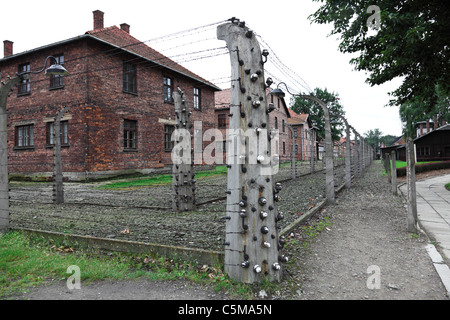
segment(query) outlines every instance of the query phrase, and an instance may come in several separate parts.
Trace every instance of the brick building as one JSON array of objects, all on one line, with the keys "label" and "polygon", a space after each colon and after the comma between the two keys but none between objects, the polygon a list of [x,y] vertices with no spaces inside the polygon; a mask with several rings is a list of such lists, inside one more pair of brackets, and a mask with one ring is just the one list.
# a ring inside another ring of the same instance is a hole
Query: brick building
[{"label": "brick building", "polygon": [[[269,114],[270,129],[279,129],[279,137],[277,149],[280,157],[280,161],[290,160],[290,156],[292,147],[291,132],[288,126],[291,116],[290,110],[287,106],[284,99],[275,96],[270,93],[271,89],[267,88],[267,100],[269,105],[273,105],[274,109]],[[231,89],[225,89],[219,92],[216,92],[215,97],[215,102],[216,122],[217,128],[221,130],[224,139],[221,143],[225,151],[226,136],[229,120],[230,106],[229,108],[231,93]]]},{"label": "brick building", "polygon": [[75,179],[87,179],[99,176],[137,172],[148,172],[171,164],[171,134],[174,129],[174,106],[171,93],[179,87],[184,91],[192,112],[191,121],[202,121],[203,131],[215,126],[214,93],[221,89],[171,60],[130,35],[130,25],[124,24],[105,28],[103,24],[103,12],[96,10],[94,14],[94,29],[76,37],[14,55],[12,41],[4,41],[4,58],[0,60],[0,71],[3,79],[8,75],[12,76],[17,72],[41,69],[47,56],[53,56],[69,71],[69,75],[46,78],[44,73],[32,74],[30,80],[20,84],[8,98],[8,142],[9,170],[11,174],[48,176],[53,171],[53,140],[51,136],[55,115],[64,107],[71,107],[62,120],[62,159],[64,176]]},{"label": "brick building", "polygon": [[[296,157],[297,161],[310,161],[311,156],[317,159],[317,147],[316,131],[313,127],[312,123],[310,119],[309,114],[298,114],[291,109],[289,111],[291,116],[288,120],[288,124],[293,128],[295,137],[295,143]],[[292,139],[291,141],[291,146],[292,144]]]}]

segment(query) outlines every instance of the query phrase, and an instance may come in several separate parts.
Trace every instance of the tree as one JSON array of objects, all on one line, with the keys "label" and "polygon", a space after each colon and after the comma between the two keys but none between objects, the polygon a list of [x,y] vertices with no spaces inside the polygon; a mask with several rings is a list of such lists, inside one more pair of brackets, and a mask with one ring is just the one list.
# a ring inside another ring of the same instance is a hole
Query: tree
[{"label": "tree", "polygon": [[[313,95],[326,103],[330,111],[332,138],[335,141],[339,140],[342,135],[342,132],[344,128],[344,122],[338,117],[332,115],[335,114],[344,115],[343,107],[339,102],[339,95],[336,93],[329,93],[325,87],[325,89],[315,88]],[[323,108],[313,101],[304,99],[300,97],[294,97],[291,109],[297,113],[304,113],[309,114],[312,124],[318,128],[318,136],[323,139],[325,138],[325,122]]]},{"label": "tree", "polygon": [[[446,0],[432,0],[428,1],[412,0],[379,0],[374,3],[361,0],[348,1],[344,0],[313,0],[324,4],[308,18],[313,22],[321,24],[330,23],[334,24],[331,35],[340,35],[340,51],[344,53],[360,53],[357,57],[350,60],[357,70],[367,72],[369,76],[366,81],[371,85],[379,85],[399,77],[403,79],[403,83],[391,95],[395,98],[388,103],[392,106],[405,104],[412,101],[421,102],[428,98],[429,103],[422,105],[428,113],[437,100],[434,86],[439,85],[442,92],[445,96],[450,96],[450,7]],[[377,19],[380,23],[378,29],[369,33],[369,29]]]},{"label": "tree", "polygon": [[367,131],[367,132],[363,134],[364,137],[368,144],[375,148],[377,155],[379,152],[381,142],[382,134],[382,133],[377,127],[376,129]]},{"label": "tree", "polygon": [[389,146],[393,143],[396,138],[397,140],[397,136],[389,135],[385,135],[380,138],[380,143],[384,143],[385,146]]}]

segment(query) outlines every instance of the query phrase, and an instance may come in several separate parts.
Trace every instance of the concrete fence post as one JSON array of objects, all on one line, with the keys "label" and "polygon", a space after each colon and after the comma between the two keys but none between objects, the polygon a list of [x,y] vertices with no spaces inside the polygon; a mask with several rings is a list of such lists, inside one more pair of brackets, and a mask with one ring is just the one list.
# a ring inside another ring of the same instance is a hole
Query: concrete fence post
[{"label": "concrete fence post", "polygon": [[[7,113],[6,109],[8,96],[11,91],[21,80],[18,76],[8,80],[4,83],[0,83],[0,232],[7,232],[9,229],[9,188],[8,165],[8,154],[7,131]],[[28,74],[22,77],[24,78],[28,78]]]},{"label": "concrete fence post", "polygon": [[406,142],[407,162],[407,167],[406,171],[407,175],[407,231],[413,233],[417,233],[417,206],[416,189],[415,168],[415,164],[414,143],[413,139],[408,137]]},{"label": "concrete fence post", "polygon": [[396,159],[396,152],[394,151],[391,152],[392,170],[391,179],[392,189],[392,193],[395,195],[397,195],[398,191],[397,190],[397,178]]},{"label": "concrete fence post", "polygon": [[287,261],[287,257],[281,253],[285,242],[284,237],[279,237],[277,223],[284,215],[277,210],[281,185],[274,183],[274,176],[279,165],[279,153],[275,148],[278,130],[270,129],[269,116],[271,110],[267,102],[266,89],[271,82],[264,79],[264,64],[267,59],[268,51],[261,51],[256,35],[239,20],[233,18],[230,23],[219,25],[217,31],[218,40],[225,40],[230,53],[232,86],[231,90],[229,139],[231,144],[227,158],[228,172],[228,188],[227,192],[225,254],[224,265],[225,271],[234,281],[246,283],[259,283],[263,281],[281,281],[281,263]]},{"label": "concrete fence post", "polygon": [[64,203],[64,199],[63,176],[62,167],[61,144],[61,120],[64,115],[71,107],[64,107],[56,116],[53,128],[53,140],[54,144],[53,155],[54,164],[53,183],[53,202],[56,204],[60,204]]},{"label": "concrete fence post", "polygon": [[184,211],[190,211],[196,209],[196,202],[195,195],[196,185],[195,174],[193,166],[193,151],[190,132],[191,126],[190,117],[191,113],[189,110],[187,101],[184,93],[179,87],[173,94],[175,109],[175,119],[176,123],[172,138],[176,142],[172,154],[172,170],[173,174],[172,183],[172,209],[177,212]]}]

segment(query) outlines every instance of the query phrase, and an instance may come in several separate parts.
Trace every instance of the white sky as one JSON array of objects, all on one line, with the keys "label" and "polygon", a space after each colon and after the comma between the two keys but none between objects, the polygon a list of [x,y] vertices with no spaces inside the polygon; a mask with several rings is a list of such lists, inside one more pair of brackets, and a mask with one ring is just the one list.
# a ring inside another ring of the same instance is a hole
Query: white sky
[{"label": "white sky", "polygon": [[[2,4],[0,40],[10,40],[14,42],[14,54],[80,35],[93,28],[93,11],[98,9],[104,12],[105,27],[127,23],[131,26],[130,33],[139,40],[144,41],[236,17],[242,20],[264,40],[284,64],[302,78],[310,88],[326,88],[330,91],[338,93],[350,124],[361,134],[371,129],[379,128],[384,135],[390,134],[400,137],[402,129],[397,107],[386,106],[390,98],[387,93],[396,89],[401,82],[397,80],[381,86],[372,87],[365,82],[366,77],[363,72],[357,72],[349,62],[351,56],[339,53],[337,37],[326,37],[332,30],[332,25],[311,24],[307,17],[316,11],[320,4],[307,0],[250,1],[236,0],[217,1],[205,0],[137,1],[98,0],[71,2],[24,0],[19,2],[9,1]],[[202,59],[183,64],[192,71],[223,88],[229,87],[229,82],[221,83],[217,79],[230,76],[229,55],[222,55],[214,58]],[[175,51],[165,51],[164,44],[170,49],[178,44],[195,43],[178,48],[187,52],[193,52],[204,49],[224,47],[226,42],[215,40],[215,27],[197,35],[209,41],[197,42],[195,35],[166,42],[146,43],[170,57]],[[280,80],[288,83],[289,80],[277,75]],[[301,87],[296,93],[307,91]],[[265,67],[273,69],[268,63]],[[1,49],[0,56],[4,55]],[[276,87],[276,81],[272,88]]]}]

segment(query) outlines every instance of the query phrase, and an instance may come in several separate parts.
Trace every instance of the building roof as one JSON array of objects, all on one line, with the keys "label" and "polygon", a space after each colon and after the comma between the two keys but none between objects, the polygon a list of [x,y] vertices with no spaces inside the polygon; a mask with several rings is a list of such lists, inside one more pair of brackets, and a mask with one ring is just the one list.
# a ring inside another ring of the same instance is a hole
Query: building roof
[{"label": "building roof", "polygon": [[221,89],[212,83],[201,77],[175,62],[169,58],[130,35],[129,33],[115,26],[112,26],[107,28],[103,28],[86,32],[86,34],[91,36],[94,38],[127,52],[131,53],[168,69],[198,81],[219,91]]},{"label": "building roof", "polygon": [[230,105],[231,93],[231,88],[227,88],[229,89],[224,89],[221,91],[215,92],[215,108],[216,110],[220,110],[229,109]]},{"label": "building roof", "polygon": [[308,120],[309,122],[309,115],[304,113],[298,114],[296,112],[289,108],[290,119],[288,119],[288,124],[291,125],[300,125],[306,123]]},{"label": "building roof", "polygon": [[0,63],[12,59],[37,52],[46,49],[90,38],[112,46],[125,52],[133,54],[151,62],[180,74],[204,84],[212,88],[217,91],[221,90],[219,87],[187,69],[155,50],[135,38],[125,31],[115,26],[88,31],[83,35],[78,36],[29,50],[1,58]]},{"label": "building roof", "polygon": [[450,131],[450,124],[446,124],[434,130],[424,134],[417,138],[413,140],[416,141],[423,138],[433,134],[435,134],[435,132],[444,131]]}]

